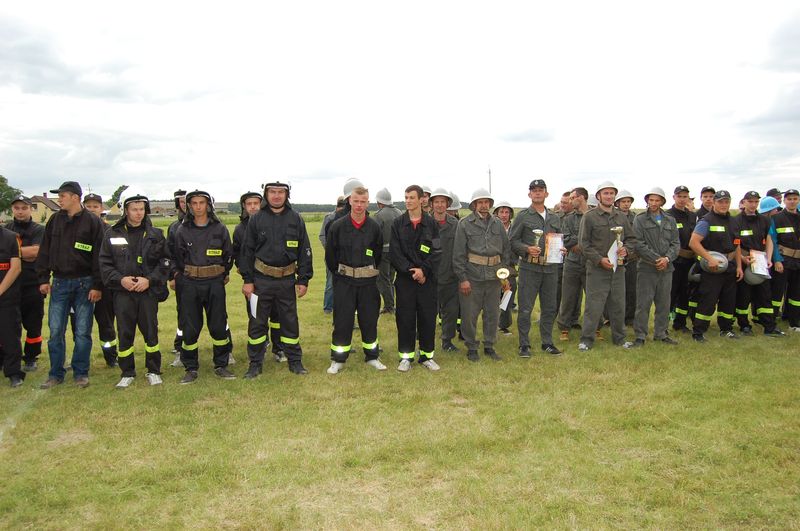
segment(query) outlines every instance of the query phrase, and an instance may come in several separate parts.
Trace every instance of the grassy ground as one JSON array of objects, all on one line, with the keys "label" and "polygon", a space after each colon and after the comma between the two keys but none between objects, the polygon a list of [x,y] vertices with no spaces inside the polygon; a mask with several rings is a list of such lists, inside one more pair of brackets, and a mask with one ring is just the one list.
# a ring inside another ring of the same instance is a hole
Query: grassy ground
[{"label": "grassy ground", "polygon": [[[700,350],[684,336],[677,348],[651,344],[631,353],[601,342],[590,353],[578,353],[573,339],[560,359],[537,355],[526,361],[515,356],[516,336],[499,339],[504,362],[467,363],[463,354],[437,354],[443,370],[436,375],[416,366],[408,375],[396,372],[396,332],[392,318],[381,317],[380,336],[390,370],[382,374],[364,366],[361,354],[352,356],[346,371],[334,377],[324,373],[329,363],[330,323],[321,310],[323,259],[315,238],[317,280],[299,305],[307,378],[291,375],[284,364],[269,363],[258,381],[219,381],[211,373],[208,337],[201,339],[201,379],[193,386],[178,386],[181,370],[166,367],[163,387],[149,388],[141,374],[130,390],[114,391],[119,371],[106,369],[96,343],[89,389],[77,390],[70,382],[48,392],[36,389],[46,371],[31,374],[22,389],[0,388],[0,478],[0,526],[8,528],[236,527],[255,528],[508,528],[513,527],[800,528],[800,448],[799,335],[783,339],[751,338],[735,342],[714,337]],[[238,277],[227,287],[239,376],[244,373],[245,318]],[[175,325],[173,298],[161,306],[161,343],[167,352]],[[308,230],[315,235],[320,224],[311,222]]]}]

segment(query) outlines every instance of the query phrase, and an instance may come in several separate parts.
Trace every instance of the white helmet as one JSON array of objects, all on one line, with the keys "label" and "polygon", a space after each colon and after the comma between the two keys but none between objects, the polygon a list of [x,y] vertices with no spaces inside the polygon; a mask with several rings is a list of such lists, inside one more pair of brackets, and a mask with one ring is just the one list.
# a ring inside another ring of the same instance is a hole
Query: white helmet
[{"label": "white helmet", "polygon": [[597,190],[596,188],[595,198],[597,197],[600,191],[604,189],[609,188],[613,189],[616,195],[618,192],[618,190],[616,186],[610,181],[604,181],[598,185]]},{"label": "white helmet", "polygon": [[649,195],[653,195],[652,194],[660,196],[662,199],[663,203],[666,203],[666,197],[665,193],[663,189],[659,187],[653,187],[647,193],[644,197],[645,202],[647,203]]},{"label": "white helmet", "polygon": [[385,205],[392,205],[392,199],[391,194],[387,188],[383,188],[376,193],[375,200],[378,203]]},{"label": "white helmet", "polygon": [[454,204],[454,199],[450,192],[443,188],[436,188],[431,194],[430,200],[432,201],[434,197],[438,196],[443,197],[447,200],[447,204],[448,208]]},{"label": "white helmet", "polygon": [[[632,200],[633,202],[634,198],[633,196],[628,190],[624,189],[621,189],[623,190],[618,191],[615,198],[615,203],[619,201],[624,198],[628,198]],[[663,191],[662,193],[662,198],[663,196]]]},{"label": "white helmet", "polygon": [[587,206],[591,208],[594,208],[598,206],[598,201],[596,196],[590,196],[587,200]]},{"label": "white helmet", "polygon": [[716,259],[719,263],[718,267],[716,271],[711,271],[708,265],[708,261],[704,258],[700,258],[700,267],[705,271],[709,273],[715,273],[717,274],[726,272],[729,263],[727,257],[723,254],[719,252],[715,251],[709,251],[709,254]]},{"label": "white helmet", "polygon": [[459,197],[452,191],[449,192],[451,199],[452,197],[452,202],[448,209],[449,210],[458,210],[464,208],[466,208],[460,201]]},{"label": "white helmet", "polygon": [[430,186],[424,184],[420,186],[423,190],[423,194],[427,193],[428,194],[432,194],[432,190]]},{"label": "white helmet", "polygon": [[131,187],[129,187],[121,193],[117,205],[121,209],[123,214],[128,203],[135,202],[145,202],[145,210],[146,214],[150,214],[150,202],[148,198],[141,190]]},{"label": "white helmet", "polygon": [[483,199],[487,199],[491,201],[490,208],[494,204],[494,200],[486,189],[480,188],[473,192],[472,196],[470,200],[470,209],[476,200]]},{"label": "white helmet", "polygon": [[349,178],[345,183],[343,187],[343,195],[345,199],[349,198],[353,190],[358,187],[364,187],[364,184],[360,180],[353,178]]},{"label": "white helmet", "polygon": [[500,208],[504,207],[509,208],[511,212],[510,219],[513,219],[514,215],[514,210],[513,208],[508,201],[502,200],[494,204],[493,213],[494,214],[496,214],[497,210]]}]

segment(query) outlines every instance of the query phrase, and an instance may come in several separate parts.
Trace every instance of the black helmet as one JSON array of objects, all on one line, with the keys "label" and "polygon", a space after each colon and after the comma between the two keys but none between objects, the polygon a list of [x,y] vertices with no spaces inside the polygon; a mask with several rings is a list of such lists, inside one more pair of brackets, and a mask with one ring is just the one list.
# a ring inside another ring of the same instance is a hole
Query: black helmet
[{"label": "black helmet", "polygon": [[207,211],[210,218],[217,219],[215,214],[214,205],[214,199],[208,192],[200,190],[195,190],[186,194],[186,198],[187,210],[186,214],[187,218],[193,218],[192,210],[189,206],[192,198],[197,197],[202,197],[206,198],[208,203],[207,207]]},{"label": "black helmet", "polygon": [[180,212],[181,211],[180,206],[180,199],[181,197],[185,197],[187,193],[186,190],[181,189],[174,191],[174,203],[176,210]]}]

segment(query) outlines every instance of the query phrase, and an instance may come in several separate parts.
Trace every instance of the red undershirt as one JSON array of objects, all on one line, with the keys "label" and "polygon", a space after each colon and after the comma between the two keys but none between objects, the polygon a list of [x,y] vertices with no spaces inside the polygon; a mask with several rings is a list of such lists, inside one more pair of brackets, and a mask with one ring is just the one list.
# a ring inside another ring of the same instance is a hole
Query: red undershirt
[{"label": "red undershirt", "polygon": [[357,222],[351,215],[351,222],[354,227],[354,228],[359,229],[363,226],[366,221],[367,218],[365,217],[361,222]]},{"label": "red undershirt", "polygon": [[413,219],[410,220],[412,224],[413,229],[416,230],[417,226],[420,224],[421,220],[421,218],[415,220]]}]

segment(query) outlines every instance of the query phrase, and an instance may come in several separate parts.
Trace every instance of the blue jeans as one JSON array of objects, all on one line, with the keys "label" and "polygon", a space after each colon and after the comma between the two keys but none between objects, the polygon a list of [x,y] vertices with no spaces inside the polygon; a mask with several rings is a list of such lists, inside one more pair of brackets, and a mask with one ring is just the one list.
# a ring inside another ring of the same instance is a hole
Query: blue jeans
[{"label": "blue jeans", "polygon": [[333,311],[333,275],[326,266],[326,283],[324,292],[323,309],[325,311]]},{"label": "blue jeans", "polygon": [[53,278],[48,317],[50,332],[48,347],[51,367],[48,377],[63,380],[65,375],[64,366],[66,351],[65,333],[67,325],[70,308],[74,308],[74,319],[75,325],[72,361],[73,374],[75,378],[88,375],[90,364],[90,354],[92,346],[92,331],[94,304],[87,299],[93,282],[91,277],[79,278]]}]

